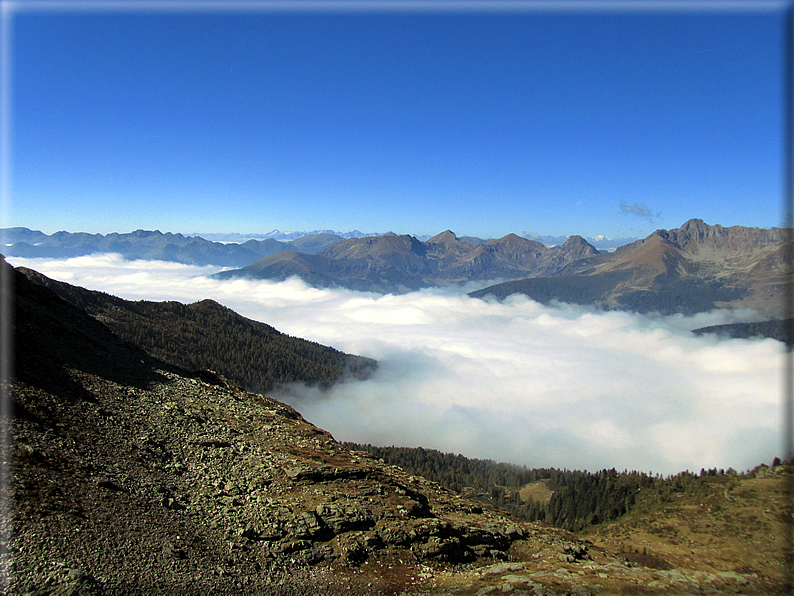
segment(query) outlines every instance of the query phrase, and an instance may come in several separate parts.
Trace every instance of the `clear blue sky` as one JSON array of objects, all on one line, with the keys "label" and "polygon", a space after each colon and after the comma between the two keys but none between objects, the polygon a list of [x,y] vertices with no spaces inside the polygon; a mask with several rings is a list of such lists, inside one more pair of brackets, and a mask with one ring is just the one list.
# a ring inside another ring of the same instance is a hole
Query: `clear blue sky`
[{"label": "clear blue sky", "polygon": [[13,15],[12,154],[13,176],[6,224],[51,231],[127,232],[139,228],[179,232],[257,232],[319,229],[434,234],[449,228],[459,234],[493,237],[516,233],[644,236],[658,228],[674,228],[693,216],[724,225],[776,226],[781,224],[781,9],[775,10],[644,11],[635,9],[564,11],[418,11],[190,12],[33,10],[23,1]]}]

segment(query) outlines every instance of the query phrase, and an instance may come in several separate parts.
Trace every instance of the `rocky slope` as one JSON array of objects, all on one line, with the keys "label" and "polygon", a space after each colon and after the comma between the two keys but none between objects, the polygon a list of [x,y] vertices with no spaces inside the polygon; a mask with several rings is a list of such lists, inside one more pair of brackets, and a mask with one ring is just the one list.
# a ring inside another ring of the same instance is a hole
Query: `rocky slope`
[{"label": "rocky slope", "polygon": [[449,230],[422,242],[410,235],[399,236],[392,234],[374,237],[349,239],[339,242],[315,255],[305,255],[290,251],[264,258],[244,268],[216,273],[218,279],[230,279],[238,277],[283,280],[295,274],[310,284],[322,287],[337,286],[366,291],[397,292],[444,284],[553,274],[575,261],[597,254],[597,250],[579,236],[572,236],[562,246],[551,249],[540,243],[511,234],[499,239],[476,244],[459,238]]},{"label": "rocky slope", "polygon": [[736,226],[727,228],[692,219],[678,229],[656,231],[647,238],[621,247],[612,253],[601,254],[576,261],[558,270],[554,275],[502,283],[471,294],[476,297],[494,296],[500,299],[520,292],[543,303],[555,300],[580,304],[593,304],[641,312],[681,313],[692,314],[719,308],[753,308],[765,316],[778,317],[783,316],[784,261],[785,231],[777,228],[763,229]]},{"label": "rocky slope", "polygon": [[9,486],[0,487],[12,513],[4,522],[0,568],[8,570],[6,594],[466,594],[509,593],[539,594],[652,593],[666,589],[681,593],[774,593],[780,586],[751,572],[720,575],[685,569],[676,574],[634,563],[565,532],[535,524],[518,523],[503,514],[457,496],[428,481],[346,449],[291,408],[266,397],[248,393],[214,373],[188,373],[151,357],[113,334],[104,324],[13,270],[17,365],[12,387],[13,415],[0,420],[11,441],[12,463]]}]

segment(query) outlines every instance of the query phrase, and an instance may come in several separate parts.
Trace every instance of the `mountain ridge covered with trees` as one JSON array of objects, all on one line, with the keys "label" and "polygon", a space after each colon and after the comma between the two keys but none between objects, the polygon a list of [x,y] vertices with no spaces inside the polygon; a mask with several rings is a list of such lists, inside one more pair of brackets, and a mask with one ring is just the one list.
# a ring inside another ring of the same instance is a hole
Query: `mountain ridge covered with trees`
[{"label": "mountain ridge covered with trees", "polygon": [[18,268],[28,279],[51,290],[68,302],[85,310],[123,339],[141,348],[151,356],[188,370],[211,370],[237,383],[253,393],[265,393],[280,384],[300,382],[325,388],[348,377],[359,379],[365,378],[375,370],[377,364],[374,360],[344,353],[329,347],[282,333],[270,326],[244,317],[212,300],[205,300],[190,304],[175,302],[129,301],[101,292],[89,290],[51,279],[30,269]]}]

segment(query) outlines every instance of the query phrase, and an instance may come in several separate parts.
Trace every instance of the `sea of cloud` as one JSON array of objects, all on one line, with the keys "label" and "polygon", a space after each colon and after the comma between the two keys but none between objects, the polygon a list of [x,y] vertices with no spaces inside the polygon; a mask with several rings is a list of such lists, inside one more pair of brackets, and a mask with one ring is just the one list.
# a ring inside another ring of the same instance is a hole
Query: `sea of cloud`
[{"label": "sea of cloud", "polygon": [[311,288],[298,279],[278,282],[244,280],[218,281],[208,276],[220,269],[150,261],[129,261],[107,254],[62,260],[7,258],[15,266],[27,266],[55,279],[129,299],[194,301],[211,298],[245,316],[272,325],[280,331],[379,360],[379,370],[370,380],[338,384],[326,392],[294,384],[272,396],[294,405],[308,420],[332,433],[337,439],[381,445],[419,446],[530,466],[596,470],[605,468],[634,469],[666,474],[712,467],[745,470],[781,454],[782,344],[773,340],[719,340],[710,336],[694,337],[690,329],[751,318],[753,313],[714,312],[695,316],[647,316],[618,312],[601,312],[573,305],[544,306],[518,295],[501,303],[470,298],[459,288],[445,288],[395,295]]}]

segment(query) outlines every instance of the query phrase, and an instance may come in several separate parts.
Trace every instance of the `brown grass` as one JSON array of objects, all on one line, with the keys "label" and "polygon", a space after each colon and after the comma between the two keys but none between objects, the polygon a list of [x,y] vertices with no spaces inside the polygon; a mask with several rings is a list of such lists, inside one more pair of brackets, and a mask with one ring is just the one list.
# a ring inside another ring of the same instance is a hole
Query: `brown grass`
[{"label": "brown grass", "polygon": [[[593,527],[586,537],[599,546],[634,556],[638,553],[646,553],[674,566],[713,572],[749,569],[773,580],[782,578],[782,544],[783,526],[780,514],[786,502],[782,477],[742,479],[729,489],[722,485],[708,486],[697,494],[675,494],[670,502],[661,500],[654,494],[645,494],[629,514],[616,522]],[[649,561],[640,563],[651,567],[656,566]]]},{"label": "brown grass", "polygon": [[550,490],[547,485],[545,480],[540,480],[526,485],[520,489],[519,494],[522,501],[526,501],[531,498],[533,500],[537,502],[546,504],[550,501],[554,491]]}]

